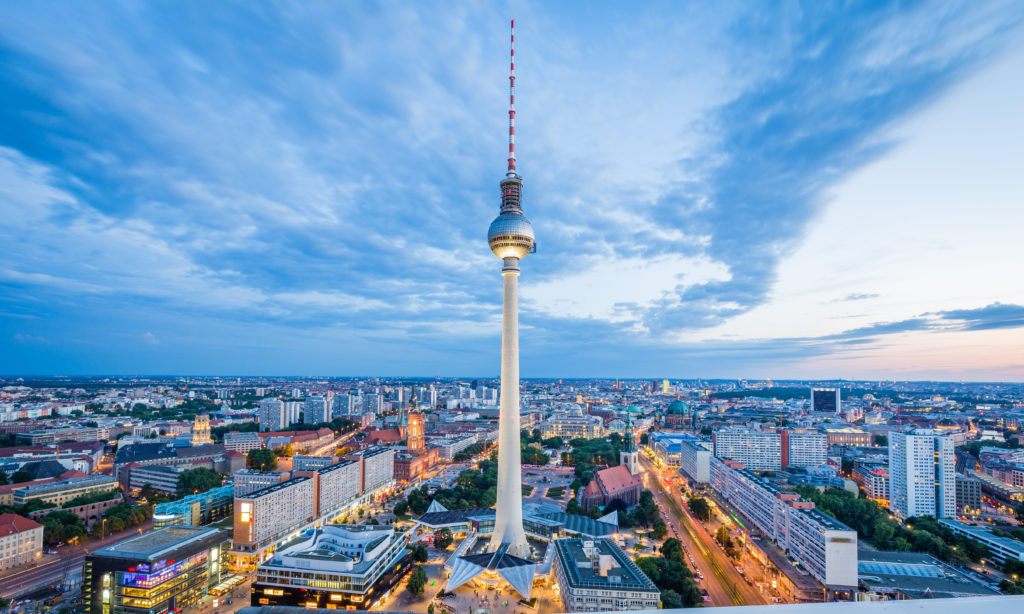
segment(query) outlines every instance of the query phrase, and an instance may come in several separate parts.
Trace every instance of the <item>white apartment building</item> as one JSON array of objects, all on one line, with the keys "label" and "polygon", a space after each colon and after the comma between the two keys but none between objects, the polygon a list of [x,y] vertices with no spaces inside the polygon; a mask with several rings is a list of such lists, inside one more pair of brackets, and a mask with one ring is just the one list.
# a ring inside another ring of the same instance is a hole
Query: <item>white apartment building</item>
[{"label": "white apartment building", "polygon": [[360,465],[357,461],[348,460],[317,470],[319,484],[317,516],[321,516],[329,513],[343,506],[360,495]]},{"label": "white apartment building", "polygon": [[831,517],[815,509],[813,502],[801,499],[796,493],[781,490],[767,480],[744,468],[740,463],[712,457],[710,470],[712,486],[726,499],[740,510],[755,525],[816,579],[827,587],[837,590],[855,590],[858,582],[858,570],[857,535],[855,531]]},{"label": "white apartment building", "polygon": [[277,431],[286,426],[285,419],[286,419],[284,403],[280,399],[274,398],[265,398],[260,401],[260,405],[257,413],[259,420],[259,427],[261,431]]},{"label": "white apartment building", "polygon": [[802,430],[782,431],[783,467],[794,467],[809,468],[821,466],[827,462],[828,444],[827,434],[818,431]]},{"label": "white apartment building", "polygon": [[891,431],[888,435],[889,463],[889,507],[891,512],[900,519],[926,515],[938,518],[956,518],[955,462],[953,438],[947,435],[941,435],[929,429],[918,429],[908,433]]},{"label": "white apartment building", "polygon": [[306,424],[319,424],[331,421],[331,410],[325,397],[319,396],[311,396],[305,400],[303,411],[303,422]]},{"label": "white apartment building", "polygon": [[780,433],[772,431],[762,431],[738,428],[716,430],[712,436],[714,456],[723,459],[729,459],[742,463],[749,469],[759,471],[778,471],[783,468],[782,437]]},{"label": "white apartment building", "polygon": [[360,466],[360,492],[365,493],[373,491],[394,479],[394,467],[395,449],[386,447],[374,447],[352,453],[346,456],[345,460],[357,461]]},{"label": "white apartment building", "polygon": [[303,526],[314,518],[314,479],[301,477],[235,498],[233,549],[238,551],[257,550],[268,543],[292,530]]},{"label": "white apartment building", "polygon": [[5,570],[29,564],[39,558],[42,554],[43,536],[43,526],[34,521],[16,514],[6,513],[0,515],[0,570]]},{"label": "white apartment building", "polygon": [[697,441],[687,440],[680,440],[680,445],[679,468],[694,482],[704,484],[710,482],[710,463],[711,451]]}]

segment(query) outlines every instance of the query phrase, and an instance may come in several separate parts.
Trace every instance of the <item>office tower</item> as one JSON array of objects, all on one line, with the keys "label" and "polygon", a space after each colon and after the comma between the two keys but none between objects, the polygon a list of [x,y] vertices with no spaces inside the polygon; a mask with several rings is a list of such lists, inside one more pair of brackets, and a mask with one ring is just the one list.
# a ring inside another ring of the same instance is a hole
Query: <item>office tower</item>
[{"label": "office tower", "polygon": [[810,394],[811,412],[839,413],[841,408],[840,390],[837,388],[812,388]]},{"label": "office tower", "polygon": [[306,399],[303,409],[303,422],[307,424],[317,424],[329,422],[331,418],[329,407],[325,398],[320,396],[312,396]]},{"label": "office tower", "polygon": [[509,143],[508,166],[505,179],[501,183],[501,211],[488,230],[488,243],[493,253],[504,261],[502,271],[504,289],[503,298],[502,342],[499,423],[499,447],[496,521],[490,544],[491,550],[497,550],[504,544],[508,545],[508,553],[517,556],[525,556],[529,553],[522,522],[522,506],[519,434],[520,426],[518,315],[518,294],[519,260],[532,251],[535,243],[532,226],[522,212],[520,201],[522,181],[516,170],[514,147],[514,54],[513,50],[510,77]]},{"label": "office tower", "polygon": [[257,413],[259,421],[259,427],[261,431],[276,431],[284,427],[285,413],[284,403],[280,399],[274,398],[265,398],[260,401],[260,405]]},{"label": "office tower", "polygon": [[953,438],[947,435],[940,435],[929,429],[918,429],[910,432],[890,432],[888,436],[890,486],[889,490],[890,512],[902,519],[926,515],[938,518],[956,518],[955,460]]}]

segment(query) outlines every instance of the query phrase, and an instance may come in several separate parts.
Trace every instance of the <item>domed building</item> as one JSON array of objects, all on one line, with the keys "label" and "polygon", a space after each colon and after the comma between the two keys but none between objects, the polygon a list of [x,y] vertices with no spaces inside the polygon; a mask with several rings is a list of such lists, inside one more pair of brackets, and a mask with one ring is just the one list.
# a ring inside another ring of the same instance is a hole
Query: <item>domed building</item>
[{"label": "domed building", "polygon": [[664,422],[667,426],[680,427],[687,427],[692,425],[692,414],[688,404],[678,399],[669,404],[664,417]]}]

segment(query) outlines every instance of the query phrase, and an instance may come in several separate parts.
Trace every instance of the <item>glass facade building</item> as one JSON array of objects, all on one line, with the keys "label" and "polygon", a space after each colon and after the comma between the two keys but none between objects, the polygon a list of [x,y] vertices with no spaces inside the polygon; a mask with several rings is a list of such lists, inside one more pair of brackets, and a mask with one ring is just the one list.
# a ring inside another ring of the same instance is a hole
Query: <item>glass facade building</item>
[{"label": "glass facade building", "polygon": [[161,614],[197,604],[210,588],[222,580],[230,535],[227,531],[184,526],[170,526],[150,532],[98,550],[86,556],[83,574],[83,603],[85,610],[93,614]]}]

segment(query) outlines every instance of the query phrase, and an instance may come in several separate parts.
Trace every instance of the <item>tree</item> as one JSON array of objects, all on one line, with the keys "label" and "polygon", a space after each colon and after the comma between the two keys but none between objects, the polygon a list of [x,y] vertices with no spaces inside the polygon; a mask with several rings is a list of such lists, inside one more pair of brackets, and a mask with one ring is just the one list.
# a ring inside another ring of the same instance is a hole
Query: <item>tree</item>
[{"label": "tree", "polygon": [[26,470],[22,469],[15,472],[11,477],[11,483],[15,484],[27,482],[33,480],[33,475]]},{"label": "tree", "polygon": [[294,456],[295,452],[294,448],[292,444],[287,444],[275,453],[278,455],[276,456],[289,458]]},{"label": "tree", "polygon": [[222,485],[224,480],[223,475],[211,469],[204,467],[200,467],[180,473],[177,479],[176,490],[179,497],[197,493],[201,493]]},{"label": "tree", "polygon": [[576,499],[576,497],[572,497],[568,502],[566,507],[566,511],[568,514],[581,515],[586,512]]},{"label": "tree", "polygon": [[277,467],[277,457],[272,450],[265,448],[251,449],[247,454],[247,468],[263,471],[274,471]]},{"label": "tree", "polygon": [[443,550],[447,549],[453,543],[454,539],[451,532],[448,528],[443,528],[440,532],[435,535],[433,542],[436,549]]},{"label": "tree", "polygon": [[676,591],[669,589],[661,591],[661,597],[662,607],[665,609],[674,609],[682,607],[682,598]]},{"label": "tree", "polygon": [[422,544],[417,544],[413,546],[411,551],[413,560],[421,563],[426,562],[429,558],[429,554],[426,546]]},{"label": "tree", "polygon": [[1024,524],[1024,503],[1020,503],[1017,507],[1015,511],[1016,518],[1018,522]]},{"label": "tree", "polygon": [[427,614],[434,614],[435,610],[434,604],[430,603],[428,606],[427,610]]},{"label": "tree", "polygon": [[873,440],[875,446],[884,447],[888,446],[888,439],[887,435],[883,434],[876,434]]},{"label": "tree", "polygon": [[648,433],[642,433],[640,436],[639,441],[640,445],[648,445],[649,441],[649,437]]},{"label": "tree", "polygon": [[406,516],[409,511],[409,504],[407,500],[403,499],[396,503],[393,509],[393,513],[397,516]]},{"label": "tree", "polygon": [[653,522],[652,534],[654,538],[659,540],[664,538],[667,534],[668,531],[665,523],[660,517],[656,517]]},{"label": "tree", "polygon": [[407,583],[407,589],[410,594],[417,597],[423,594],[427,580],[427,575],[421,566],[417,566],[410,576],[410,577]]},{"label": "tree", "polygon": [[8,477],[6,471],[0,469],[0,485],[6,485],[10,482],[8,482]]},{"label": "tree", "polygon": [[688,500],[688,507],[692,514],[700,520],[706,522],[710,520],[711,514],[711,510],[705,498],[699,497],[693,497]]}]

